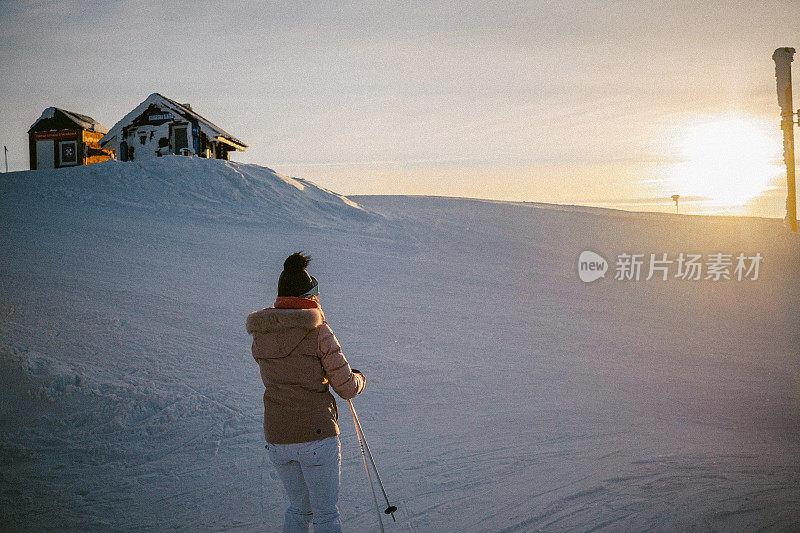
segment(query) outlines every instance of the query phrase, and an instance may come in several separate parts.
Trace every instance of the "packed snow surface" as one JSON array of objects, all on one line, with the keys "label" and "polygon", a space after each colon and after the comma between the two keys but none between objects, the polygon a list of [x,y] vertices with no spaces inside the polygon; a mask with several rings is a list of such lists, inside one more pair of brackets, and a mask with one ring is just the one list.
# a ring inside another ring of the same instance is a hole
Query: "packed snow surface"
[{"label": "packed snow surface", "polygon": [[[778,220],[657,215],[575,207],[422,197],[340,197],[307,181],[284,177],[262,167],[171,156],[146,163],[106,163],[70,169],[12,173],[0,178],[0,524],[4,530],[279,530],[286,501],[263,447],[261,383],[243,324],[248,312],[272,304],[283,259],[301,249],[314,256],[309,270],[320,280],[322,306],[351,363],[367,375],[367,390],[354,402],[399,521],[386,521],[386,531],[791,530],[800,526],[800,310],[800,243]],[[740,254],[764,256],[757,280],[643,280],[614,280],[618,254]],[[376,531],[376,519],[348,409],[340,400],[343,455],[340,507],[348,531]],[[597,252],[611,263],[606,277],[588,284],[578,280],[577,258],[584,249]]]}]

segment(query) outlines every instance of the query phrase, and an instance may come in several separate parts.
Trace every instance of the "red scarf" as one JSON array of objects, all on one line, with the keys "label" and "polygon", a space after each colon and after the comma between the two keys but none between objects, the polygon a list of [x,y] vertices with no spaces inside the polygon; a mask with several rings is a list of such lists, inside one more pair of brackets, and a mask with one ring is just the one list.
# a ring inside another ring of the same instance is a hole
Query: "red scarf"
[{"label": "red scarf", "polygon": [[275,302],[274,307],[280,309],[311,309],[320,308],[319,302],[301,297],[277,297]]}]

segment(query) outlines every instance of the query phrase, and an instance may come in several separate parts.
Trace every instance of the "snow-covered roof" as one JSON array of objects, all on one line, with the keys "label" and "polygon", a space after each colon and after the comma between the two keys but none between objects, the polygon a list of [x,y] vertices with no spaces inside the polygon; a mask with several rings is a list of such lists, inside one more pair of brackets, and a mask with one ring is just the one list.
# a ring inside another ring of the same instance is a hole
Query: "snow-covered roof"
[{"label": "snow-covered roof", "polygon": [[88,116],[55,107],[49,107],[43,111],[42,115],[33,123],[29,129],[30,130],[34,129],[42,121],[54,118],[57,112],[60,112],[82,129],[102,133],[107,133],[108,130],[101,124],[92,118]]},{"label": "snow-covered roof", "polygon": [[152,104],[162,109],[167,109],[178,115],[198,124],[199,130],[212,140],[225,142],[225,140],[242,150],[247,147],[243,142],[209,121],[185,105],[170,99],[158,93],[153,93],[146,99],[114,125],[100,141],[101,146],[109,142],[136,119],[144,113]]}]

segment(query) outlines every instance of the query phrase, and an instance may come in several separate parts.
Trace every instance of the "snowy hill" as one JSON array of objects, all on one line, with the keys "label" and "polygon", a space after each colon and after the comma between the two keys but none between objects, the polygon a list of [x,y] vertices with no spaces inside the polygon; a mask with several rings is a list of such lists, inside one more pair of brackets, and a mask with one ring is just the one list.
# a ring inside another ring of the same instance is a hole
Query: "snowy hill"
[{"label": "snowy hill", "polygon": [[185,214],[207,218],[256,223],[289,222],[313,226],[327,226],[337,223],[374,220],[377,216],[344,197],[324,189],[309,181],[287,177],[261,166],[194,157],[168,156],[139,162],[122,162],[112,161],[87,166],[11,173],[0,179],[0,193],[14,202],[26,205],[48,203],[142,208],[157,213]]},{"label": "snowy hill", "polygon": [[[368,376],[367,390],[354,401],[399,520],[386,531],[791,530],[800,522],[800,337],[800,243],[778,220],[660,215],[560,206],[422,197],[356,197],[357,206],[301,180],[294,182],[258,167],[213,161],[211,180],[180,188],[200,173],[196,159],[172,158],[146,165],[114,163],[78,169],[4,176],[0,191],[0,522],[10,530],[278,530],[285,505],[283,491],[266,458],[260,419],[262,386],[243,323],[248,312],[271,304],[284,257],[301,248],[314,256],[310,269],[319,280],[323,307],[350,361]],[[614,280],[615,258],[622,254],[761,254],[758,279],[692,280],[663,279]],[[375,531],[375,517],[352,425],[342,417],[342,519],[348,531]],[[577,275],[577,258],[584,249],[597,252],[611,263],[606,278],[584,284]]]}]

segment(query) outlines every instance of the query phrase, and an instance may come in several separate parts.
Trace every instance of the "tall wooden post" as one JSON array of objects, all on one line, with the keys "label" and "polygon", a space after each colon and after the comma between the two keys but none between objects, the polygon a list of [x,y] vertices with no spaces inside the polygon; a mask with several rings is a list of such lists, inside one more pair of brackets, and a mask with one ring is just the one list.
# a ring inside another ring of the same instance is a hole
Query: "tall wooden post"
[{"label": "tall wooden post", "polygon": [[793,231],[797,232],[796,192],[795,185],[795,168],[793,131],[794,121],[793,117],[791,75],[791,64],[795,52],[795,48],[783,47],[775,50],[772,57],[775,63],[775,73],[777,85],[778,102],[781,109],[781,125],[783,133],[784,151],[784,160],[787,171],[787,185],[786,218]]}]

